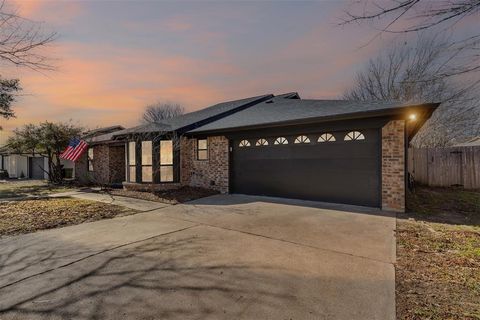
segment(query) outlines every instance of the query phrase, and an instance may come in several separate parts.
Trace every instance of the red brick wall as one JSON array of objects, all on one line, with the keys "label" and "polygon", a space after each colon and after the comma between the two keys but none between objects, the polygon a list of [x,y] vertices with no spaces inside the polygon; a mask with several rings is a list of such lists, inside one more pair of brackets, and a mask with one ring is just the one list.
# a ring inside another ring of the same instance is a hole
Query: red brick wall
[{"label": "red brick wall", "polygon": [[125,148],[124,144],[119,146],[109,146],[109,183],[121,183],[126,180],[125,173]]},{"label": "red brick wall", "polygon": [[405,125],[404,120],[393,120],[386,124],[382,129],[382,209],[392,211],[405,212],[405,144],[404,146]]},{"label": "red brick wall", "polygon": [[94,145],[93,150],[94,155],[93,162],[93,172],[88,172],[87,157],[87,151],[75,164],[75,177],[80,183],[87,184],[107,184],[120,183],[125,180],[125,149],[123,145],[119,146],[103,145]]},{"label": "red brick wall", "polygon": [[229,175],[229,144],[228,139],[222,136],[217,136],[213,137],[208,137],[208,160],[196,160],[196,139],[181,138],[180,155],[181,166],[180,171],[181,175],[180,179],[182,185],[187,185],[201,187],[216,190],[223,193],[228,193]]}]

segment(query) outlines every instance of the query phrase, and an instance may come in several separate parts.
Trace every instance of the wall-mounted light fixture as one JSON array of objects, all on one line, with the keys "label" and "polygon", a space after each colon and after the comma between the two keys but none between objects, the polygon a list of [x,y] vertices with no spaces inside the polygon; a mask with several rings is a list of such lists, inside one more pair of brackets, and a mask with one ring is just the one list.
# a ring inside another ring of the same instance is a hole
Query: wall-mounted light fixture
[{"label": "wall-mounted light fixture", "polygon": [[417,119],[417,115],[413,113],[411,114],[410,114],[408,118],[410,119],[408,120],[415,121]]}]

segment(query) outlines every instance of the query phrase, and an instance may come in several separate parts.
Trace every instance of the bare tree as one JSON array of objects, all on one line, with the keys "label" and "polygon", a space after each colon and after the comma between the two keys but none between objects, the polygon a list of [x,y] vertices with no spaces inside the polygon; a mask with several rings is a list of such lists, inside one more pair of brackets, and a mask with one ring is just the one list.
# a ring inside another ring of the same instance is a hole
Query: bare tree
[{"label": "bare tree", "polygon": [[[427,1],[415,0],[391,0],[387,2],[361,0],[356,2],[346,12],[346,16],[340,24],[343,25],[355,23],[370,23],[375,25],[379,24],[377,36],[382,33],[391,33],[404,34],[413,33],[425,30],[431,30],[442,34],[449,28],[467,17],[480,15],[480,0],[472,0]],[[450,77],[480,70],[480,32],[452,42],[445,49],[445,55],[449,55],[447,64],[433,76],[438,77]],[[480,29],[480,19],[477,18],[476,22]]]},{"label": "bare tree", "polygon": [[444,54],[445,48],[449,46],[449,39],[438,37],[429,37],[421,35],[412,44],[395,42],[375,58],[370,60],[364,70],[357,73],[353,86],[344,93],[343,97],[350,100],[371,101],[433,102],[442,102],[441,106],[434,114],[414,140],[414,145],[421,146],[445,146],[452,143],[461,138],[474,134],[479,118],[478,112],[480,99],[476,93],[480,83],[473,81],[467,85],[464,81],[460,82],[456,79],[434,76],[445,63],[446,59]]},{"label": "bare tree", "polygon": [[157,102],[157,103],[146,106],[144,112],[142,116],[142,121],[146,123],[158,123],[165,119],[172,118],[181,115],[185,113],[185,109],[179,104],[175,103],[167,103]]},{"label": "bare tree", "polygon": [[55,69],[51,61],[46,55],[42,54],[41,49],[45,47],[57,38],[57,33],[53,32],[49,32],[45,30],[43,23],[35,22],[20,16],[14,11],[9,10],[5,4],[5,0],[0,2],[0,60],[10,63],[16,66],[25,67],[38,71],[45,70],[51,70]]},{"label": "bare tree", "polygon": [[[38,23],[21,17],[15,12],[8,9],[5,0],[0,1],[0,61],[8,64],[12,64],[18,67],[25,67],[37,71],[53,70],[55,69],[49,58],[42,54],[41,50],[57,38],[56,32],[45,32],[42,23]],[[15,116],[14,112],[10,106],[16,100],[17,94],[21,89],[18,79],[5,79],[0,77],[0,117],[8,119]]]}]

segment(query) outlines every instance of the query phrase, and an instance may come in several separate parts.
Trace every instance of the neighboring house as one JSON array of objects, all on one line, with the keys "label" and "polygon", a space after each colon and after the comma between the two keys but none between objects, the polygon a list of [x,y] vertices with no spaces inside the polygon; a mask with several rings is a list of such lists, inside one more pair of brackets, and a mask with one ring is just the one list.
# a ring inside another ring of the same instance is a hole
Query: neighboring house
[{"label": "neighboring house", "polygon": [[[9,150],[7,146],[2,147],[4,148],[0,148],[0,169],[6,170],[10,178],[44,179],[48,179],[49,177],[48,157],[36,154],[22,154]],[[66,179],[73,179],[74,175],[75,165],[72,161],[60,159],[61,165],[62,163],[63,174]]]},{"label": "neighboring house", "polygon": [[113,185],[117,184],[121,185],[125,178],[125,143],[113,140],[112,137],[114,133],[123,131],[125,128],[119,125],[92,130],[87,132],[82,137],[89,145],[88,150],[74,163],[74,176],[80,183],[106,185]]},{"label": "neighboring house", "polygon": [[455,143],[454,147],[480,147],[480,136],[471,139],[465,142],[456,144]]},{"label": "neighboring house", "polygon": [[293,198],[378,207],[388,210],[405,211],[406,153],[408,142],[439,105],[435,103],[408,105],[390,102],[359,102],[336,100],[302,100],[296,92],[277,96],[267,95],[217,104],[211,107],[156,123],[148,124],[120,131],[113,134],[114,141],[125,141],[127,146],[126,179],[124,187],[128,189],[167,189],[187,185],[214,189],[224,193],[235,193]]},{"label": "neighboring house", "polygon": [[[89,145],[88,151],[75,163],[68,160],[60,159],[64,172],[65,178],[70,179],[74,178],[83,183],[106,184],[104,185],[121,184],[125,179],[125,143],[112,140],[112,133],[125,129],[119,125],[92,130],[85,133],[82,137]],[[48,158],[39,155],[25,154],[19,154],[9,150],[8,146],[5,146],[0,149],[0,169],[6,170],[11,178],[48,179]]]},{"label": "neighboring house", "polygon": [[0,170],[6,170],[10,178],[19,178],[42,179],[48,179],[48,159],[42,156],[30,154],[20,154],[12,151],[6,146],[0,148]]}]

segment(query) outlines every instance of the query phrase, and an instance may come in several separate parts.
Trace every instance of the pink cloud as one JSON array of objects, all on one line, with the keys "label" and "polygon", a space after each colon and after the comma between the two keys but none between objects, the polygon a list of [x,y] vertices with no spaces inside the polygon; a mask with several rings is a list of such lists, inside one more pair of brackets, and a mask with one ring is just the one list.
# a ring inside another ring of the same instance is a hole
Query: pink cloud
[{"label": "pink cloud", "polygon": [[48,21],[48,25],[60,25],[68,23],[75,17],[83,12],[83,8],[81,2],[73,1],[63,1],[57,2],[41,0],[11,0],[12,7],[17,9],[20,16],[31,19],[35,21]]},{"label": "pink cloud", "polygon": [[61,61],[59,71],[46,75],[24,71],[15,75],[20,77],[26,95],[20,98],[16,106],[17,118],[2,124],[10,128],[31,122],[37,122],[56,119],[67,120],[71,118],[88,125],[106,125],[118,123],[134,125],[140,117],[141,111],[146,104],[157,101],[173,101],[181,103],[191,110],[228,98],[215,86],[201,80],[214,73],[218,76],[234,77],[240,70],[226,63],[192,58],[178,55],[174,56],[141,49],[124,49],[106,45],[93,47],[71,43],[64,43],[56,48],[56,54],[65,58]]}]

